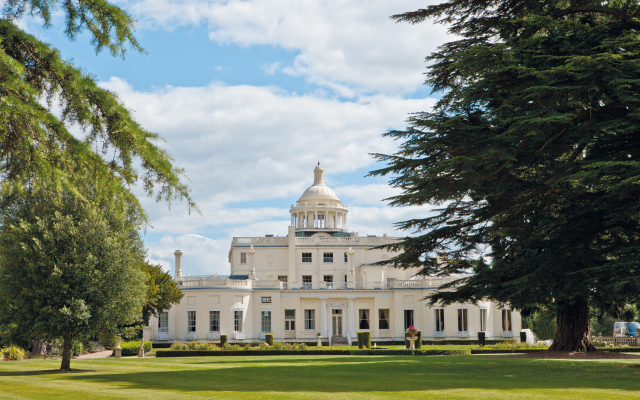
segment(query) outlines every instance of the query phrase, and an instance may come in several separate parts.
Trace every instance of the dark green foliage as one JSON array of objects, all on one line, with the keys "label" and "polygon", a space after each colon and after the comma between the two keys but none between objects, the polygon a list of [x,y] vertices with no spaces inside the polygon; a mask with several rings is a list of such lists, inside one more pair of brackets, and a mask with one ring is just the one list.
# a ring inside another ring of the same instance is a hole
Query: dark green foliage
[{"label": "dark green foliage", "polygon": [[[167,152],[155,144],[162,139],[156,134],[145,130],[135,122],[131,114],[114,93],[99,87],[94,77],[64,60],[56,49],[26,33],[18,27],[25,12],[41,17],[48,27],[55,2],[32,0],[10,0],[5,2],[0,23],[0,144],[0,192],[5,193],[39,190],[61,194],[63,190],[79,195],[78,186],[88,181],[122,198],[142,211],[137,200],[128,188],[139,182],[146,193],[168,201],[175,198],[185,198],[190,209],[195,207],[187,187],[182,183],[183,171],[176,168]],[[113,54],[124,54],[124,46],[127,42],[138,51],[142,50],[133,36],[134,20],[121,9],[104,0],[77,0],[61,3],[59,8],[66,17],[66,35],[73,40],[83,29],[88,31],[97,52],[107,47]],[[72,125],[79,127],[84,133],[82,140],[75,138],[67,129]]]},{"label": "dark green foliage", "polygon": [[72,345],[72,352],[73,356],[78,356],[82,354],[83,350],[83,343],[79,341],[74,341]]},{"label": "dark green foliage", "polygon": [[359,350],[337,349],[335,350],[249,350],[227,351],[223,350],[217,351],[200,351],[160,350],[156,351],[156,357],[186,357],[209,356],[254,356],[293,355],[386,355],[390,356],[397,355],[412,355],[419,356],[442,355],[468,355],[472,354],[472,350],[464,349],[438,350],[381,350],[369,349]]},{"label": "dark green foliage", "polygon": [[357,344],[359,349],[363,349],[364,347],[364,341],[362,336],[362,332],[357,332]]},{"label": "dark green foliage", "polygon": [[169,309],[174,304],[178,304],[184,295],[184,294],[178,287],[176,282],[174,282],[169,273],[164,271],[160,265],[153,265],[145,261],[141,265],[141,269],[147,274],[147,298],[146,303],[142,310],[142,319],[145,325],[147,325],[151,316],[157,316],[159,313]]},{"label": "dark green foliage", "polygon": [[[367,349],[371,349],[371,332],[369,331],[358,332],[361,334],[358,338],[358,339],[362,339],[363,348]],[[360,349],[360,340],[358,340],[359,347]]]},{"label": "dark green foliage", "polygon": [[[433,110],[412,115],[407,130],[390,132],[386,135],[400,141],[400,150],[394,155],[376,155],[389,165],[371,174],[392,176],[391,185],[403,191],[390,199],[393,206],[431,205],[437,208],[431,216],[398,223],[398,227],[419,234],[387,247],[404,251],[392,260],[397,268],[419,267],[422,274],[444,276],[469,270],[475,273],[444,286],[458,290],[442,290],[429,297],[431,303],[447,304],[491,299],[528,313],[545,307],[555,311],[558,323],[553,350],[595,350],[589,338],[589,306],[604,308],[638,301],[640,262],[640,116],[640,41],[636,30],[640,27],[640,7],[636,1],[503,1],[448,1],[393,18],[417,24],[428,18],[447,24],[457,39],[442,46],[430,56],[426,83],[443,94]],[[491,264],[474,257],[490,248]],[[438,265],[434,256],[439,252],[448,254],[448,262]]]},{"label": "dark green foliage", "polygon": [[[121,354],[124,356],[135,356],[139,355],[139,350],[141,341],[130,341],[119,344],[122,350]],[[151,341],[145,341],[143,346],[145,354],[146,353],[152,350],[152,345]]]},{"label": "dark green foliage", "polygon": [[[414,345],[416,349],[418,349],[422,348],[422,331],[418,331],[417,338],[419,338],[415,341]],[[409,342],[406,338],[409,337],[409,334],[405,332],[405,347],[407,349],[411,348],[410,347],[410,340]]]},{"label": "dark green foliage", "polygon": [[423,331],[419,330],[417,336],[418,339],[416,340],[415,344],[415,348],[417,349],[421,349],[422,347],[422,332]]},{"label": "dark green foliage", "polygon": [[265,334],[265,341],[268,345],[272,346],[274,343],[274,335],[272,334]]},{"label": "dark green foliage", "polygon": [[478,341],[480,346],[485,346],[485,332],[479,331],[478,334]]},{"label": "dark green foliage", "polygon": [[226,345],[228,345],[228,335],[220,335],[220,346],[222,347]]}]

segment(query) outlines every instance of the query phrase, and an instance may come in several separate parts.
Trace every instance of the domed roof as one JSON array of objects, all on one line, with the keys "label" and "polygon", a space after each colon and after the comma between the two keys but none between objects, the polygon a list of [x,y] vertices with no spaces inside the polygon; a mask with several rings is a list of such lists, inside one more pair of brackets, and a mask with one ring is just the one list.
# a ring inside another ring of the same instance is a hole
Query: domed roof
[{"label": "domed roof", "polygon": [[326,186],[323,179],[323,175],[324,171],[319,162],[314,171],[314,181],[312,186],[305,190],[305,191],[299,199],[298,202],[322,200],[332,200],[340,202],[340,200],[333,191],[333,190]]}]

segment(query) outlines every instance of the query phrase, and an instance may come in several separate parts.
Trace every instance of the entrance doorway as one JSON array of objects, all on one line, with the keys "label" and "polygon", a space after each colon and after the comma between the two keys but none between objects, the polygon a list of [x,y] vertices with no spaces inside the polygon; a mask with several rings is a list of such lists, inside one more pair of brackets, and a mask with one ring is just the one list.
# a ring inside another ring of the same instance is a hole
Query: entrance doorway
[{"label": "entrance doorway", "polygon": [[342,337],[343,335],[343,319],[342,310],[337,309],[339,310],[334,309],[333,311],[332,309],[332,336]]}]

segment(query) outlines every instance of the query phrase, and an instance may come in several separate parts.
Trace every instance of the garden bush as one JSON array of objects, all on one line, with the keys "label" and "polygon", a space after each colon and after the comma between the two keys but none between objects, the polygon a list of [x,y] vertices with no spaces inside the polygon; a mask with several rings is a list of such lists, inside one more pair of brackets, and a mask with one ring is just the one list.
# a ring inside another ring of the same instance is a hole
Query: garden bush
[{"label": "garden bush", "polygon": [[76,341],[75,340],[72,344],[72,349],[71,347],[72,355],[74,356],[78,356],[82,354],[83,350],[83,346],[82,342]]},{"label": "garden bush", "polygon": [[223,347],[228,344],[228,335],[220,335],[220,346]]},{"label": "garden bush", "polygon": [[15,345],[12,345],[7,347],[0,349],[0,353],[2,360],[8,361],[11,360],[13,361],[18,360],[23,360],[27,358],[27,352],[23,349]]},{"label": "garden bush", "polygon": [[274,344],[274,335],[272,334],[265,334],[265,341],[268,345],[273,346]]},{"label": "garden bush", "polygon": [[430,350],[409,350],[403,349],[397,350],[379,349],[381,350],[371,349],[356,350],[344,349],[325,350],[323,349],[301,349],[281,350],[269,349],[265,350],[254,349],[240,352],[234,351],[182,351],[160,350],[156,351],[156,357],[174,357],[197,356],[234,356],[238,355],[255,356],[263,355],[267,356],[272,355],[387,355],[391,356],[398,355],[418,356],[441,355],[470,355],[472,351],[468,349]]},{"label": "garden bush", "polygon": [[[128,342],[124,342],[120,344],[121,350],[122,348],[121,354],[124,356],[133,356],[138,355],[140,345],[141,341],[130,341]],[[152,343],[149,341],[144,341],[144,351],[145,353],[149,352],[152,348]]]},{"label": "garden bush", "polygon": [[364,347],[364,342],[362,334],[362,332],[357,332],[357,337],[358,349],[363,349]]},{"label": "garden bush", "polygon": [[[365,332],[361,332],[362,336],[363,347],[367,349],[371,349],[371,332],[367,331],[363,331]],[[360,350],[360,345],[359,348]]]},{"label": "garden bush", "polygon": [[415,343],[415,348],[417,349],[421,349],[422,347],[422,331],[418,331],[417,339]]},{"label": "garden bush", "polygon": [[485,332],[478,332],[478,338],[479,346],[485,346]]}]

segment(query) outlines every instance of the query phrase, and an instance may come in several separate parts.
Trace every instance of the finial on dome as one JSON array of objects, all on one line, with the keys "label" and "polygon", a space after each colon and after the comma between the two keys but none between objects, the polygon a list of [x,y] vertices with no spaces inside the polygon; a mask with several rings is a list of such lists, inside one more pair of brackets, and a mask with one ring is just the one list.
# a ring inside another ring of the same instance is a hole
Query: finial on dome
[{"label": "finial on dome", "polygon": [[324,184],[323,177],[323,173],[324,171],[321,166],[319,161],[318,160],[318,164],[314,170],[314,185],[322,184],[323,185]]}]

